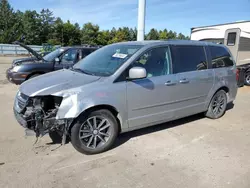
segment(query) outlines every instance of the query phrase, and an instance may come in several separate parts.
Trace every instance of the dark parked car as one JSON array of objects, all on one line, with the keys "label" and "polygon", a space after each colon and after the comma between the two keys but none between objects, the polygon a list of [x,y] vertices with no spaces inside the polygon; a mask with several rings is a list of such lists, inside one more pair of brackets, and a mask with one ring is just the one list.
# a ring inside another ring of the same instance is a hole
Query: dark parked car
[{"label": "dark parked car", "polygon": [[42,74],[61,69],[66,68],[66,69],[70,68],[81,59],[88,55],[100,47],[79,46],[71,47],[63,47],[59,48],[52,52],[44,56],[43,56],[24,44],[17,42],[14,44],[18,44],[30,52],[35,58],[31,58],[30,60],[17,61],[13,60],[12,65],[6,72],[7,79],[11,82],[16,84],[20,84],[29,79],[38,76]]}]

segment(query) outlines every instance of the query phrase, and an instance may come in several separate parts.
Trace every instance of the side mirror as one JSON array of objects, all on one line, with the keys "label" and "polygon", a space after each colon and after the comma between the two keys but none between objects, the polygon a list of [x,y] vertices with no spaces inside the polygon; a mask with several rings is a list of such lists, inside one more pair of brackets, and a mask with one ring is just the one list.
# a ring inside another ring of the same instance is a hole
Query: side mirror
[{"label": "side mirror", "polygon": [[58,63],[60,62],[60,59],[59,58],[55,58],[55,62]]},{"label": "side mirror", "polygon": [[129,80],[140,79],[146,78],[147,75],[146,70],[145,68],[141,67],[134,67],[130,69],[129,72],[129,78],[128,78]]}]

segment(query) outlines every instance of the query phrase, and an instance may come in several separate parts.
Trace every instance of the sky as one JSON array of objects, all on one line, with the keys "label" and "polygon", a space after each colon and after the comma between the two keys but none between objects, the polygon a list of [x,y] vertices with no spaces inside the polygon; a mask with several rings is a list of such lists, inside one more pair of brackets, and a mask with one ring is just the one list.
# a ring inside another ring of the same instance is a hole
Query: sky
[{"label": "sky", "polygon": [[[177,32],[181,32],[186,35],[190,36],[190,29],[193,27],[210,25],[226,23],[245,20],[250,20],[250,0],[146,0],[146,33],[152,28],[161,29],[167,28]],[[81,27],[84,23],[91,22],[100,26],[100,29],[112,29],[112,27],[137,27],[138,0],[9,0],[12,7],[16,10],[18,9],[22,11],[29,10],[35,10],[40,11],[44,8],[48,8],[53,12],[55,17],[60,17],[65,21],[69,20],[74,23],[78,22]]]}]

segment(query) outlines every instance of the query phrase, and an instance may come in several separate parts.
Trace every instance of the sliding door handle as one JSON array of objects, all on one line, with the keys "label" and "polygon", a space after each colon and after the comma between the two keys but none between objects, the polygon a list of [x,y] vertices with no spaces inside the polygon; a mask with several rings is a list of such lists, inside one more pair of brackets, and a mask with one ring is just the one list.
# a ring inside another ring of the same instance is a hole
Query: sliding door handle
[{"label": "sliding door handle", "polygon": [[189,80],[185,78],[184,78],[179,81],[179,82],[183,84],[189,83]]},{"label": "sliding door handle", "polygon": [[168,81],[164,84],[167,86],[171,86],[176,85],[176,83],[171,81]]}]

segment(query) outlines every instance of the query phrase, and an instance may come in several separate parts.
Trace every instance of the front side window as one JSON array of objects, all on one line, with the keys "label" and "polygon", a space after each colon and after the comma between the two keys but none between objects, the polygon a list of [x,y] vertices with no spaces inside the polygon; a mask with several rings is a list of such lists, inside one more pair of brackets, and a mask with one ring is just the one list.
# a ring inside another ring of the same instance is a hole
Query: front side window
[{"label": "front side window", "polygon": [[234,46],[235,45],[236,37],[237,33],[235,32],[231,32],[233,33],[228,33],[227,45],[230,46]]},{"label": "front side window", "polygon": [[52,52],[51,52],[43,57],[44,60],[50,62],[55,60],[55,58],[56,58],[65,50],[62,48],[58,49],[57,49]]},{"label": "front side window", "polygon": [[147,78],[152,77],[170,74],[170,69],[171,71],[170,64],[169,51],[169,47],[158,47],[160,48],[155,48],[153,49],[148,51],[141,56],[140,57],[137,61],[133,63],[132,67],[140,66],[141,67],[145,68],[147,72]]},{"label": "front side window", "polygon": [[172,61],[173,71],[174,73],[178,73],[194,71],[201,70],[205,70],[208,68],[208,64],[203,46],[186,46],[182,45],[184,46],[171,46]]},{"label": "front side window", "polygon": [[118,44],[112,44],[114,45],[109,45],[101,48],[99,49],[87,56],[76,64],[73,68],[82,70],[84,73],[92,75],[101,76],[109,76],[115,73],[118,68],[122,65],[135,53],[141,48],[144,46],[140,45],[136,45]]},{"label": "front side window", "polygon": [[209,48],[212,60],[212,68],[216,68],[227,67],[233,66],[234,64],[233,60],[229,53],[224,47],[216,46],[209,46]]},{"label": "front side window", "polygon": [[76,59],[78,51],[77,49],[70,49],[64,53],[61,57],[61,63],[73,63]]}]

